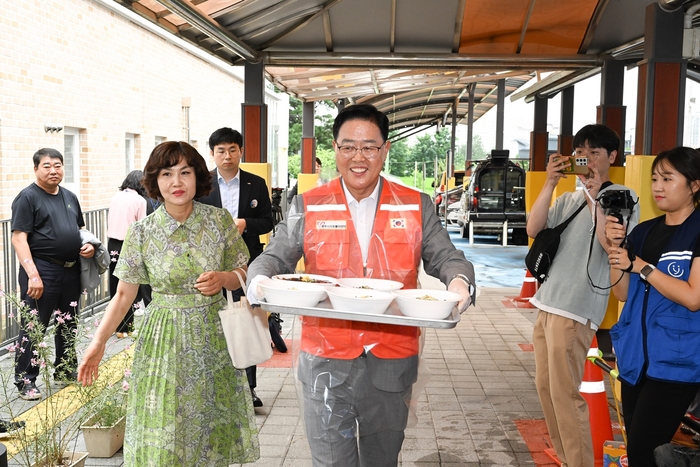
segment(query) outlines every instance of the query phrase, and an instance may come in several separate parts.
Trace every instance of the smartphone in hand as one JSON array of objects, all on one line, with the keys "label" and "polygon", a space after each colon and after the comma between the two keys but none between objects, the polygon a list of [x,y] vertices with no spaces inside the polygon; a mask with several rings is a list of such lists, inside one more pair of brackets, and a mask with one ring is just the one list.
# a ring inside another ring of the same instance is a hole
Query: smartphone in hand
[{"label": "smartphone in hand", "polygon": [[561,156],[564,157],[569,157],[570,166],[562,170],[563,173],[568,174],[579,174],[586,175],[590,172],[587,165],[588,161],[588,158],[584,156],[577,157],[575,156]]}]

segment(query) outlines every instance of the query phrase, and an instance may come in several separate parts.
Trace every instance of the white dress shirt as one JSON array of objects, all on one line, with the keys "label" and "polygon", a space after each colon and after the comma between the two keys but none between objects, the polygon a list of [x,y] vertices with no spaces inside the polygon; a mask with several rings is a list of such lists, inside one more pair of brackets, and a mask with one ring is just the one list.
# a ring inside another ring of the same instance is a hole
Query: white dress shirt
[{"label": "white dress shirt", "polygon": [[217,168],[217,178],[219,186],[222,205],[222,207],[228,210],[234,219],[238,217],[238,210],[240,195],[240,168],[234,178],[227,182],[223,178],[219,173]]},{"label": "white dress shirt", "polygon": [[368,250],[376,212],[380,185],[379,180],[372,193],[368,197],[358,201],[351,194],[343,182],[343,188],[352,219],[354,224],[361,250],[364,266],[367,262]]}]

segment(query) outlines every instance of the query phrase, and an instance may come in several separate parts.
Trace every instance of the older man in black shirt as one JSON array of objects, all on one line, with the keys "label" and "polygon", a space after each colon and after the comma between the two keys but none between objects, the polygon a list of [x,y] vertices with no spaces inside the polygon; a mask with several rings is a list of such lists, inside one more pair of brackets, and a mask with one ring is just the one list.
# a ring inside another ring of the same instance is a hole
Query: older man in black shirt
[{"label": "older man in black shirt", "polygon": [[[80,271],[79,256],[89,258],[94,255],[94,247],[89,243],[82,245],[79,230],[85,226],[82,211],[76,195],[59,185],[63,178],[63,157],[59,151],[47,147],[36,152],[33,157],[36,182],[21,191],[12,203],[12,243],[22,267],[19,273],[20,297],[29,307],[38,311],[38,315],[44,326],[48,325],[55,310],[73,315],[80,296]],[[32,363],[34,344],[28,339],[24,342],[26,333],[22,322],[15,363],[15,383],[23,400],[36,400],[42,397],[35,383],[40,368]],[[76,320],[72,319],[57,325],[55,333],[56,356],[54,377],[57,381],[74,380],[77,359],[73,343],[69,337],[76,326]]]}]

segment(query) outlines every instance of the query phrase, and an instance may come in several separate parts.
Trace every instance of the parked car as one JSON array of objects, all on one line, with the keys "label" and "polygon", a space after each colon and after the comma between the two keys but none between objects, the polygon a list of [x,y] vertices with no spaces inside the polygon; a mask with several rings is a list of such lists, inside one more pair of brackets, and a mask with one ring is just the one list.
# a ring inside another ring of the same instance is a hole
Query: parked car
[{"label": "parked car", "polygon": [[[435,191],[433,195],[433,199],[436,213],[439,217],[444,218],[446,205],[449,214],[451,205],[455,204],[454,211],[458,208],[460,197],[464,189],[465,178],[466,174],[466,170],[454,170],[454,177],[447,179],[446,172],[442,172],[438,179],[441,183],[435,185]],[[454,222],[456,224],[456,216],[453,216]]]},{"label": "parked car", "polygon": [[469,225],[472,224],[474,232],[501,235],[503,231],[503,223],[508,220],[508,232],[512,237],[512,243],[523,245],[527,244],[525,198],[525,170],[509,159],[509,150],[493,150],[488,158],[477,163],[472,172],[469,182],[462,195],[456,217],[462,238],[469,238]]},{"label": "parked car", "polygon": [[[445,220],[446,218],[446,225],[451,225],[458,226],[458,214],[460,207],[461,196],[463,195],[464,191],[463,187],[459,187],[448,192],[446,197],[447,203]],[[445,209],[444,202],[442,208]]]}]

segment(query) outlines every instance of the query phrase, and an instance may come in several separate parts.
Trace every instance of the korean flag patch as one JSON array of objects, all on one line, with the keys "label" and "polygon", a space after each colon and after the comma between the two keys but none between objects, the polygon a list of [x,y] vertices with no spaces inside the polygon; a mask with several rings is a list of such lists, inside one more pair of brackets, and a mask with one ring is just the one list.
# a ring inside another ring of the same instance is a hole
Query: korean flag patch
[{"label": "korean flag patch", "polygon": [[391,221],[391,228],[398,229],[405,229],[406,227],[406,220],[403,218],[392,218]]}]

